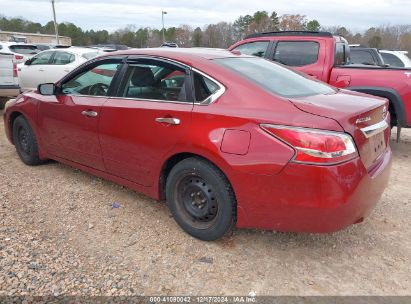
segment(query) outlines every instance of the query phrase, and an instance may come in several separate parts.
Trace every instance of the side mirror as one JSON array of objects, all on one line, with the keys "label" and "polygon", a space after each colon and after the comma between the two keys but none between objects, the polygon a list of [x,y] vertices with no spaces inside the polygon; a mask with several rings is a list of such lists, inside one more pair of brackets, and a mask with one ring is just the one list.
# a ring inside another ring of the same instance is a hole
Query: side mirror
[{"label": "side mirror", "polygon": [[24,64],[24,65],[28,65],[26,66],[31,65],[32,61],[33,60],[29,59],[25,61]]},{"label": "side mirror", "polygon": [[49,96],[54,95],[55,91],[55,85],[52,83],[44,83],[46,84],[42,84],[38,85],[38,92],[42,95]]}]

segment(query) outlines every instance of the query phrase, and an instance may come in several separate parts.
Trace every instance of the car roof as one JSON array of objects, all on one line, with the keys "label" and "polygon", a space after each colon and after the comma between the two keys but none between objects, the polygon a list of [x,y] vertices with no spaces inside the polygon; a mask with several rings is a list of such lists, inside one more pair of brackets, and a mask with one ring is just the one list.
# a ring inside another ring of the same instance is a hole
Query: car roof
[{"label": "car roof", "polygon": [[198,60],[209,60],[225,58],[242,57],[248,58],[253,56],[241,54],[240,52],[233,52],[226,50],[222,49],[202,48],[146,48],[144,49],[134,49],[124,50],[106,54],[106,56],[120,55],[124,55],[133,56],[133,55],[140,56],[145,55],[150,56],[163,57],[176,60],[184,63],[189,64],[193,61]]}]

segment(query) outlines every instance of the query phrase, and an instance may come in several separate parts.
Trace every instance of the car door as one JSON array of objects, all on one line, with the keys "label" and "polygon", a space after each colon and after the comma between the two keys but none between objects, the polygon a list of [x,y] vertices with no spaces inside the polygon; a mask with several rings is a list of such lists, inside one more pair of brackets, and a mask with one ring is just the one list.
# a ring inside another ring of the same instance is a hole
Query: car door
[{"label": "car door", "polygon": [[159,167],[165,156],[177,146],[183,139],[191,124],[191,112],[193,108],[193,103],[189,86],[189,69],[181,65],[158,59],[149,59],[138,58],[128,61],[128,66],[124,66],[122,83],[116,97],[110,97],[102,107],[100,121],[100,138],[105,167],[108,172],[114,175],[145,186],[150,186],[154,183],[155,169]]},{"label": "car door", "polygon": [[49,153],[60,158],[65,159],[90,167],[100,170],[104,170],[98,131],[101,107],[106,101],[110,93],[113,89],[115,76],[120,65],[120,59],[108,59],[95,62],[88,65],[74,75],[65,79],[58,85],[56,96],[52,96],[43,100],[39,104],[38,119],[43,141]]},{"label": "car door", "polygon": [[45,51],[38,54],[31,59],[23,65],[20,66],[18,73],[19,80],[20,86],[23,90],[33,89],[37,88],[38,84],[45,83],[48,81],[45,81],[47,74],[46,70],[51,63],[52,58],[55,52],[53,51]]}]

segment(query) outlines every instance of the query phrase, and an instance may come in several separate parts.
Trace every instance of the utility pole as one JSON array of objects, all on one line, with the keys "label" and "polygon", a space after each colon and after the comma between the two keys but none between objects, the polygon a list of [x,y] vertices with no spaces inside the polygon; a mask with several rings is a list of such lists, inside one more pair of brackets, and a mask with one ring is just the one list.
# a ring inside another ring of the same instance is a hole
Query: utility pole
[{"label": "utility pole", "polygon": [[168,13],[166,11],[162,11],[162,29],[163,43],[165,43],[165,34],[164,19],[164,15]]},{"label": "utility pole", "polygon": [[53,15],[54,19],[54,23],[56,39],[56,44],[59,45],[59,39],[58,26],[56,20],[56,15],[55,11],[54,0],[51,0],[52,4]]}]

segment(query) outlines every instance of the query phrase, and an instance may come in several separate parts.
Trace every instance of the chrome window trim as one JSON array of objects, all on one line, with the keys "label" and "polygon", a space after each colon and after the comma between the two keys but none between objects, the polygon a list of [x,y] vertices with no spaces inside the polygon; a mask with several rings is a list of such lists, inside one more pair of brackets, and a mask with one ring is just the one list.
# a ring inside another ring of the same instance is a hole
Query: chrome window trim
[{"label": "chrome window trim", "polygon": [[387,120],[382,120],[382,121],[376,124],[362,128],[360,129],[366,138],[369,138],[383,131],[389,127],[387,122],[385,121]]},{"label": "chrome window trim", "polygon": [[151,99],[147,99],[131,97],[112,96],[107,96],[107,98],[112,99],[132,100],[137,101],[158,102],[161,103],[171,103],[180,104],[184,104],[188,105],[193,106],[193,102],[189,101],[190,102],[184,101],[177,101],[165,100]]},{"label": "chrome window trim", "polygon": [[194,104],[201,105],[208,105],[213,103],[225,93],[226,89],[224,85],[223,84],[212,77],[199,70],[195,68],[191,68],[194,72],[198,73],[204,77],[215,83],[216,83],[219,88],[214,93],[209,96],[204,100],[199,102],[194,102]]}]

